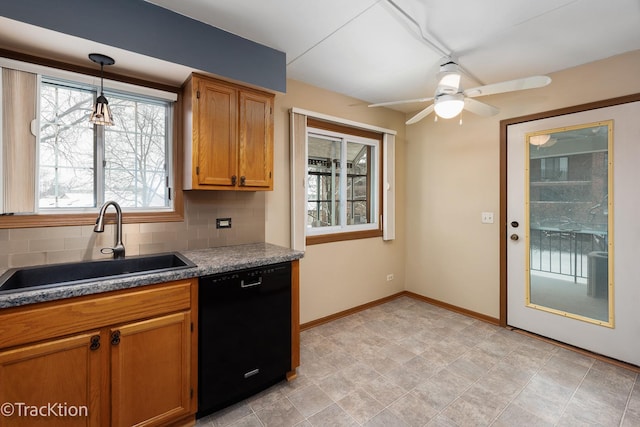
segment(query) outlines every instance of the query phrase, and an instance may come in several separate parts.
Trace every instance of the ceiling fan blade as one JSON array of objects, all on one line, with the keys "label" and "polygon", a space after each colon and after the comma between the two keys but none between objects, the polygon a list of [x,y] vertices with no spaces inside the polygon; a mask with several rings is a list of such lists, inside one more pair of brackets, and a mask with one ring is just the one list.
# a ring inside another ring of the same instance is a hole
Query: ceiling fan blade
[{"label": "ceiling fan blade", "polygon": [[432,104],[424,109],[414,116],[408,120],[406,122],[407,125],[413,124],[421,120],[428,115],[434,111],[434,104]]},{"label": "ceiling fan blade", "polygon": [[410,99],[406,100],[394,101],[380,103],[372,104],[368,105],[368,107],[379,107],[383,106],[396,105],[408,103],[414,103],[425,102],[429,101],[433,99],[433,97],[426,97],[424,98]]},{"label": "ceiling fan blade", "polygon": [[465,98],[464,103],[464,109],[478,115],[486,117],[491,116],[498,114],[499,109],[495,107],[485,103],[469,98]]},{"label": "ceiling fan blade", "polygon": [[545,86],[551,82],[551,78],[547,76],[533,76],[529,77],[482,86],[465,90],[463,94],[467,97],[476,97],[515,91],[537,88]]}]

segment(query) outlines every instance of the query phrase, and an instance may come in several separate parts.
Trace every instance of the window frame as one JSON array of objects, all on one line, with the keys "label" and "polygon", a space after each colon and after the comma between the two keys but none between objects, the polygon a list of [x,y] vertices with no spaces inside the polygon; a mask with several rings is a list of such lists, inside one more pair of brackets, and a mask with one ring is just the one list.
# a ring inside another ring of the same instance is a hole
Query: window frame
[{"label": "window frame", "polygon": [[[114,200],[120,203],[123,212],[128,214],[134,212],[148,212],[155,213],[172,211],[174,201],[172,197],[173,181],[173,166],[166,159],[172,159],[175,154],[170,144],[171,140],[174,106],[172,101],[142,94],[112,90],[105,88],[104,93],[106,97],[112,101],[112,110],[114,99],[149,105],[156,105],[164,109],[164,157],[165,163],[162,172],[164,176],[161,182],[165,184],[166,191],[164,199],[168,206],[139,207],[127,206],[116,198],[108,196],[108,182],[107,176],[110,169],[105,162],[111,157],[109,148],[110,132],[130,134],[132,129],[117,129],[116,127],[96,126],[86,127],[92,129],[93,187],[93,199],[96,206],[72,207],[44,207],[40,205],[41,194],[36,189],[36,214],[49,215],[59,213],[93,213],[109,200]],[[94,94],[90,105],[94,105],[98,93],[94,87],[86,84],[44,75],[39,75],[38,84],[42,95],[44,85],[58,89],[80,91]],[[37,175],[42,173],[42,157],[38,157]],[[40,127],[44,123],[40,117]],[[37,138],[43,137],[41,131]],[[133,131],[138,131],[135,125]],[[41,143],[41,139],[35,143]],[[43,151],[40,146],[39,151]],[[136,157],[140,154],[136,152]]]},{"label": "window frame", "polygon": [[[171,165],[167,165],[171,178],[171,198],[173,202],[173,207],[155,211],[145,211],[127,210],[123,218],[123,223],[139,223],[176,222],[184,220],[184,203],[182,187],[182,150],[183,146],[181,130],[183,102],[180,88],[151,81],[124,76],[117,74],[104,72],[105,86],[111,83],[115,85],[133,85],[139,87],[143,93],[146,89],[168,92],[175,95],[172,117],[169,124],[168,131],[171,136],[170,144],[172,152]],[[94,225],[100,205],[88,212],[54,213],[41,213],[13,215],[0,215],[0,229]],[[31,72],[35,69],[40,70],[49,69],[51,73],[84,75],[85,78],[92,77],[99,83],[100,70],[98,69],[77,66],[49,59],[36,57],[20,53],[1,50],[0,67],[5,67],[20,69]],[[23,67],[12,67],[12,63],[20,63]],[[36,71],[37,74],[45,74],[58,77],[54,74],[44,73]]]},{"label": "window frame", "polygon": [[[330,133],[351,135],[351,136],[369,139],[376,141],[375,150],[377,159],[375,168],[376,194],[375,222],[371,223],[367,223],[368,227],[362,227],[362,225],[347,225],[328,228],[325,230],[316,229],[310,235],[309,228],[305,226],[305,239],[306,245],[310,245],[341,241],[380,237],[383,237],[383,223],[382,219],[383,205],[383,166],[384,162],[383,143],[383,134],[381,133],[308,117],[307,120],[307,135],[315,130],[326,131]],[[305,180],[308,179],[308,164],[305,164]],[[306,190],[305,192],[305,208],[308,202]],[[305,155],[305,162],[308,162],[308,155]],[[375,228],[370,227],[372,224],[376,224]],[[308,138],[304,143],[308,146]],[[346,200],[344,202],[346,207]]]}]

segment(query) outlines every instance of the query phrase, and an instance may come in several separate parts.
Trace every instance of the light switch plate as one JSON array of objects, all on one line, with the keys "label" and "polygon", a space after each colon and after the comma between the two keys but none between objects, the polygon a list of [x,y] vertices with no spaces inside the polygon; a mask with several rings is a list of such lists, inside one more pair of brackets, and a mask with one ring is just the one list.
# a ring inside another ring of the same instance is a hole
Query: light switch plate
[{"label": "light switch plate", "polygon": [[493,224],[494,222],[494,213],[492,212],[482,212],[481,217],[481,222],[485,224]]}]

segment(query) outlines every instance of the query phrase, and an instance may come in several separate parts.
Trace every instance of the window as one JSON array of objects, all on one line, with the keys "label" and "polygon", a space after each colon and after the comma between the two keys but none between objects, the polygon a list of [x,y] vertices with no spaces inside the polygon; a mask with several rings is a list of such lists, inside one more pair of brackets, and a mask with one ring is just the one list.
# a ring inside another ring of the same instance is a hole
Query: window
[{"label": "window", "polygon": [[1,110],[0,170],[4,183],[0,190],[0,228],[92,224],[100,206],[108,200],[117,201],[128,214],[124,222],[140,222],[179,221],[183,219],[181,181],[177,167],[174,109],[179,90],[150,83],[141,86],[138,79],[134,84],[123,81],[104,80],[104,90],[114,117],[114,126],[95,126],[88,121],[100,86],[100,79],[93,76],[0,57],[0,106]]},{"label": "window", "polygon": [[[291,247],[297,250],[304,250],[307,245],[381,236],[383,241],[395,240],[395,131],[375,126],[293,107],[290,111],[291,210]],[[327,155],[329,149],[335,150],[336,156]]]},{"label": "window", "polygon": [[65,210],[79,210],[101,206],[105,201],[113,200],[119,203],[123,208],[153,210],[170,208],[169,183],[170,146],[168,142],[168,126],[171,110],[169,102],[156,100],[139,96],[105,92],[114,117],[115,126],[95,126],[87,121],[95,100],[96,92],[79,85],[43,77],[39,96],[40,114],[38,185],[38,211],[44,213]]},{"label": "window", "polygon": [[[352,233],[349,238],[381,236],[380,214],[381,210],[380,184],[381,146],[382,136],[373,132],[367,132],[342,126],[330,125],[310,120],[310,126],[307,130],[307,192],[306,196],[307,212],[306,231],[308,243],[328,241],[326,236],[337,235],[328,240],[342,240],[346,236],[337,234]],[[313,236],[322,236],[319,240]]]},{"label": "window", "polygon": [[568,157],[558,157],[544,158],[540,159],[540,171],[541,179],[545,181],[567,181],[568,173]]}]

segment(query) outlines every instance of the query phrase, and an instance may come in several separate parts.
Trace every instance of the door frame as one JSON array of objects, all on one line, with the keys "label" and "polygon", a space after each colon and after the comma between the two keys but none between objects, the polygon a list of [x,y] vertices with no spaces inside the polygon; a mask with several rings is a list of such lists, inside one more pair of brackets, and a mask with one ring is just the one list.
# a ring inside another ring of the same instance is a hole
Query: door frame
[{"label": "door frame", "polygon": [[507,231],[508,222],[507,217],[507,134],[508,126],[526,122],[602,108],[640,101],[640,93],[629,95],[563,108],[517,117],[506,119],[500,121],[500,206],[499,210],[500,226],[500,309],[499,325],[507,328]]}]

